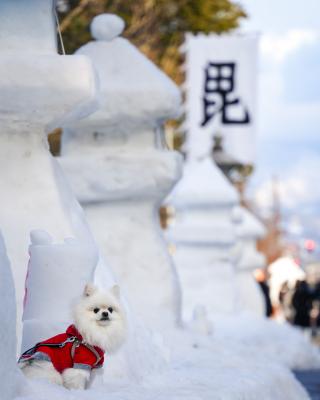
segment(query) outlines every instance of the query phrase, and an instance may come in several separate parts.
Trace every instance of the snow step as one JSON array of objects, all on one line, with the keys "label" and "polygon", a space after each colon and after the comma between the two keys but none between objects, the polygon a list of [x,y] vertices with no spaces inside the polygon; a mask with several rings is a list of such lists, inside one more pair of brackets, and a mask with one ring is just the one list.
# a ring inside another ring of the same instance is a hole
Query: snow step
[{"label": "snow step", "polygon": [[310,396],[311,400],[320,400],[320,369],[313,369],[315,370],[294,371],[292,372],[296,375],[295,376],[305,388]]}]

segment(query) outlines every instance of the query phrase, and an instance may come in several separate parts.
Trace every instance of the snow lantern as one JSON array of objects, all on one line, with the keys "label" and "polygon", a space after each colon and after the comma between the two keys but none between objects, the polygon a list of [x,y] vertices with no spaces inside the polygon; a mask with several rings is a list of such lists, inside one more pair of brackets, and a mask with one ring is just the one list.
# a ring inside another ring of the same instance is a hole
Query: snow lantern
[{"label": "snow lantern", "polygon": [[11,261],[17,301],[17,336],[21,339],[21,321],[25,282],[28,260],[28,240],[30,229],[46,229],[58,240],[68,236],[78,236],[81,231],[86,236],[86,228],[80,229],[83,220],[77,204],[64,196],[65,192],[63,179],[48,151],[46,132],[67,122],[89,113],[95,108],[95,80],[90,61],[85,56],[61,56],[56,53],[56,37],[52,0],[37,0],[23,1],[1,0],[0,5],[0,121],[1,128],[0,147],[1,179],[0,183],[1,199],[0,219],[3,233],[6,238],[8,254]]},{"label": "snow lantern", "polygon": [[219,169],[208,156],[200,160],[192,160],[186,162],[183,176],[171,195],[166,201],[175,208],[175,217],[168,230],[167,235],[168,240],[174,245],[173,256],[181,281],[183,296],[183,314],[185,319],[191,319],[194,308],[198,306],[204,306],[210,315],[231,313],[235,311],[235,275],[234,264],[230,252],[235,242],[235,235],[232,218],[232,209],[238,202],[238,194]]},{"label": "snow lantern", "polygon": [[180,176],[181,166],[181,156],[164,148],[162,144],[163,136],[162,122],[178,114],[180,103],[180,92],[175,84],[137,49],[127,40],[119,36],[124,26],[123,20],[114,15],[103,14],[95,17],[91,25],[92,34],[96,40],[88,43],[79,49],[75,54],[88,56],[93,63],[97,72],[100,85],[100,109],[91,116],[76,123],[65,126],[63,137],[61,163],[86,214],[104,256],[110,262],[117,278],[127,294],[132,309],[149,327],[162,326],[173,326],[179,318],[180,294],[176,273],[162,236],[158,218],[158,208]]}]

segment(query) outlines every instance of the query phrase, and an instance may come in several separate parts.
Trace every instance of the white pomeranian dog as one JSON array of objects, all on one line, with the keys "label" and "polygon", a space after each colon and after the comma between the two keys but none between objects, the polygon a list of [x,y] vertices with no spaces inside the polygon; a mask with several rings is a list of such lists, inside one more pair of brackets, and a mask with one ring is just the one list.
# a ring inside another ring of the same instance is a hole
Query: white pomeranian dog
[{"label": "white pomeranian dog", "polygon": [[124,342],[126,335],[126,318],[120,302],[120,294],[119,287],[115,285],[107,292],[103,292],[91,284],[87,284],[81,298],[76,304],[73,310],[74,324],[69,326],[66,332],[36,344],[33,348],[22,354],[19,360],[19,365],[24,373],[29,378],[44,378],[53,383],[62,385],[69,389],[85,389],[88,385],[93,370],[103,366],[104,356],[115,352]]}]

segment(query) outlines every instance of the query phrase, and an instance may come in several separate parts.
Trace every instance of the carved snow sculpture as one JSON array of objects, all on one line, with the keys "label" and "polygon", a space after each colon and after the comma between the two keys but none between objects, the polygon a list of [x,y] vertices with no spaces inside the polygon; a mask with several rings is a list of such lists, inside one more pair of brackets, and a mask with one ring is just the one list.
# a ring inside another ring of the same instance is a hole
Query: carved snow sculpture
[{"label": "carved snow sculpture", "polygon": [[183,297],[183,318],[190,320],[192,315],[193,309],[199,305],[206,307],[209,315],[231,313],[235,311],[235,277],[234,264],[231,254],[231,250],[235,243],[235,235],[232,217],[232,209],[238,202],[238,194],[211,159],[207,157],[201,160],[194,159],[186,162],[182,178],[167,201],[175,210],[175,219],[168,229],[167,238],[175,247],[173,255],[181,281]]},{"label": "carved snow sculpture", "polygon": [[265,235],[265,229],[262,223],[249,211],[243,207],[237,207],[234,214],[236,226],[237,242],[234,253],[236,262],[236,273],[238,296],[238,300],[237,305],[239,310],[245,310],[253,312],[261,316],[265,315],[265,302],[262,292],[254,278],[253,270],[263,268],[267,265],[264,255],[257,251],[256,244],[257,240]]},{"label": "carved snow sculpture", "polygon": [[33,229],[46,229],[58,240],[71,236],[86,236],[87,232],[82,223],[79,206],[62,197],[63,188],[57,186],[57,178],[61,184],[60,172],[56,168],[54,160],[50,157],[45,133],[56,127],[85,115],[95,109],[94,99],[95,93],[94,76],[90,61],[84,56],[61,56],[56,53],[55,31],[52,0],[39,0],[23,1],[1,0],[0,5],[0,109],[1,141],[0,152],[1,174],[0,186],[1,198],[0,222],[7,242],[8,254],[11,260],[17,300],[17,334],[20,341],[22,307],[28,259],[29,232]]},{"label": "carved snow sculpture", "polygon": [[46,231],[31,231],[31,244],[29,248],[30,259],[26,284],[27,294],[23,317],[23,334],[22,351],[26,350],[45,338],[51,337],[65,330],[71,324],[71,305],[81,294],[87,282],[92,282],[95,268],[98,260],[98,253],[94,244],[90,241],[84,242],[69,237],[62,243],[54,243],[52,238]]},{"label": "carved snow sculpture", "polygon": [[176,115],[180,105],[180,93],[175,84],[124,38],[118,37],[124,26],[123,21],[115,15],[102,14],[93,20],[91,30],[96,41],[91,42],[79,49],[76,53],[88,56],[92,61],[97,71],[101,90],[101,108],[94,114],[76,124],[70,125],[64,131],[61,161],[78,199],[84,207],[88,219],[105,258],[110,262],[118,280],[125,290],[133,310],[150,327],[159,326],[172,326],[179,317],[180,293],[174,267],[168,254],[166,245],[161,235],[158,219],[158,207],[180,176],[181,164],[181,157],[176,153],[168,151],[161,146],[161,125],[167,119]]},{"label": "carved snow sculpture", "polygon": [[9,259],[8,259],[3,239],[0,232],[0,291],[1,295],[0,308],[0,318],[1,322],[0,329],[0,350],[1,354],[0,371],[1,397],[2,400],[10,400],[16,397],[19,384],[19,372],[16,363],[16,326],[15,322],[16,308],[14,284],[10,267]]}]

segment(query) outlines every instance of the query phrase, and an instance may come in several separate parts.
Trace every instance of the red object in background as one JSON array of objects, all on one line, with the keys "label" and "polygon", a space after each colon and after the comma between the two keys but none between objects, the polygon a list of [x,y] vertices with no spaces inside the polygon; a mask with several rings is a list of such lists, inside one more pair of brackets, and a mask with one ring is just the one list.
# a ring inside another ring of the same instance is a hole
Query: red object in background
[{"label": "red object in background", "polygon": [[301,265],[301,259],[297,257],[296,258],[295,256],[294,261],[296,265],[296,267],[300,267]]},{"label": "red object in background", "polygon": [[305,240],[304,246],[307,251],[311,252],[315,250],[316,246],[316,245],[315,241],[311,239],[306,239],[308,240]]}]

